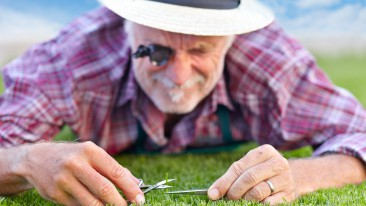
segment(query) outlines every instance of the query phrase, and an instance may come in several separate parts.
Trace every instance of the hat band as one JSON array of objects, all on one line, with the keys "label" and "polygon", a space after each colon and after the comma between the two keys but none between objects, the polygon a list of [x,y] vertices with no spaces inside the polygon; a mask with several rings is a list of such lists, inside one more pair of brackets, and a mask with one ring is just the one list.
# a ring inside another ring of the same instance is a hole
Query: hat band
[{"label": "hat band", "polygon": [[237,8],[240,4],[240,0],[192,0],[149,0],[152,1],[159,2],[163,3],[176,5],[183,6],[199,8],[208,9],[216,9],[220,10],[233,9]]}]

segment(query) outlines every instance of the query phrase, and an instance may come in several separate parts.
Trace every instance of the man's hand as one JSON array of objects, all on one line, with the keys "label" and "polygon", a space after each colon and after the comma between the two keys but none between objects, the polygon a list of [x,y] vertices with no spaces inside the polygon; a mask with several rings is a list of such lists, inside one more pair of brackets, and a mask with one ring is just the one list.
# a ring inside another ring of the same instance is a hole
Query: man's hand
[{"label": "man's hand", "polygon": [[[249,152],[242,158],[231,165],[227,172],[214,183],[210,188],[208,193],[210,199],[215,200],[225,196],[229,199],[236,200],[243,198],[247,200],[251,200],[270,204],[272,205],[281,203],[285,201],[290,202],[294,200],[297,196],[295,185],[290,169],[289,162],[275,149],[269,145],[263,145]],[[273,186],[273,193],[271,190],[271,182]]]},{"label": "man's hand", "polygon": [[84,143],[41,143],[27,146],[26,152],[26,156],[18,170],[21,175],[33,186],[34,186],[43,197],[52,201],[66,205],[103,205],[107,204],[116,205],[127,205],[127,201],[123,198],[114,185],[121,189],[127,199],[135,203],[140,204],[144,203],[144,196],[138,185],[138,180],[131,174],[129,170],[123,167],[119,164],[101,148],[90,142]]}]

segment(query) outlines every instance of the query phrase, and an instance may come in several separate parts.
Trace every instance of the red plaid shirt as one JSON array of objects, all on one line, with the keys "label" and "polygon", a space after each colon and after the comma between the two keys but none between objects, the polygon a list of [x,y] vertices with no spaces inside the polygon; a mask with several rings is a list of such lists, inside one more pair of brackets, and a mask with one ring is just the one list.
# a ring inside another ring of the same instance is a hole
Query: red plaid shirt
[{"label": "red plaid shirt", "polygon": [[91,140],[113,155],[133,145],[137,138],[137,122],[139,121],[149,137],[149,141],[161,148],[162,152],[179,152],[188,147],[210,146],[223,143],[222,132],[215,112],[219,104],[228,107],[230,116],[230,130],[234,140],[254,140],[260,144],[268,143],[280,149],[290,149],[307,145],[319,146],[314,154],[318,155],[328,152],[346,153],[366,160],[366,114],[364,109],[350,93],[333,85],[319,68],[310,54],[297,42],[286,35],[276,23],[258,31],[238,36],[227,55],[225,72],[226,78],[222,77],[212,93],[192,112],[186,115],[175,127],[169,139],[164,136],[164,115],[154,105],[138,86],[129,65],[130,53],[123,27],[124,20],[104,7],[80,17],[68,26],[55,38],[45,43],[33,47],[22,56],[6,66],[3,72],[6,89],[0,100],[0,147],[10,147],[26,143],[52,139],[65,123],[75,131],[81,141]]}]

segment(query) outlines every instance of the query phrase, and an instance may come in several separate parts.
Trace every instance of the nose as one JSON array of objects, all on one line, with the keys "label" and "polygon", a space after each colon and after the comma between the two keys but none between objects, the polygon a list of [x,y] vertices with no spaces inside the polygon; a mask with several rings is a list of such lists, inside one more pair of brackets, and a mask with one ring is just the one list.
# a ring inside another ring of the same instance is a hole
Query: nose
[{"label": "nose", "polygon": [[180,53],[177,52],[172,60],[168,64],[166,72],[167,77],[174,83],[179,86],[183,85],[191,76],[192,74],[192,65],[191,65],[189,57],[187,55]]}]

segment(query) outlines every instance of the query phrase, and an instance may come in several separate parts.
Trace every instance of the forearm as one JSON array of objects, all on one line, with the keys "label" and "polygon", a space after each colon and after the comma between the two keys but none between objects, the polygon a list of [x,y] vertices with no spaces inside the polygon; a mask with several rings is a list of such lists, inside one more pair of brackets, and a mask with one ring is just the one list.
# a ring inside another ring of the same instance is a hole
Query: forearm
[{"label": "forearm", "polygon": [[290,165],[292,174],[294,179],[298,194],[301,195],[311,192],[315,191],[322,188],[341,187],[347,184],[358,184],[366,179],[366,171],[365,164],[360,160],[354,157],[345,155],[337,154],[330,155],[305,159],[301,159],[289,160]]},{"label": "forearm", "polygon": [[0,195],[10,195],[18,193],[31,188],[32,187],[20,173],[18,172],[19,170],[21,159],[25,157],[26,146],[21,146],[13,148],[7,149],[0,148]]}]

